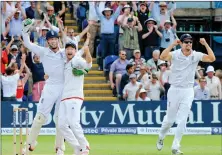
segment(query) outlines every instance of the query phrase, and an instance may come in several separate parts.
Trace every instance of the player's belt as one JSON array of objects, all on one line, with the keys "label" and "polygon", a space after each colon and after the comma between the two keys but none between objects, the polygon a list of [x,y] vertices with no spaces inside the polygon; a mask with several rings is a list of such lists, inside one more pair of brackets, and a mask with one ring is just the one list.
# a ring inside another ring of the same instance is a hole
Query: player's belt
[{"label": "player's belt", "polygon": [[83,100],[83,98],[77,97],[71,97],[69,98],[65,98],[60,101],[63,101],[72,99],[76,99]]}]

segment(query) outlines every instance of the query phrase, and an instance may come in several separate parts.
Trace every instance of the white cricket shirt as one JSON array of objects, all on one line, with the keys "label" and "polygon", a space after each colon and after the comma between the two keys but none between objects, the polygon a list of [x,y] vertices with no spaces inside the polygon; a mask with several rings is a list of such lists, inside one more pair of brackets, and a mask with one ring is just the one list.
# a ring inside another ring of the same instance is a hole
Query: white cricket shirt
[{"label": "white cricket shirt", "polygon": [[11,97],[15,96],[14,97],[16,96],[17,84],[20,76],[18,72],[17,74],[15,74],[11,76],[3,76],[2,74],[2,81],[3,93],[3,97]]},{"label": "white cricket shirt", "polygon": [[185,56],[182,52],[181,49],[179,49],[172,52],[172,58],[171,73],[169,77],[169,83],[173,86],[177,87],[188,88],[193,87],[194,83],[195,71],[198,64],[202,59],[204,55],[204,54],[200,52],[192,51],[190,55],[189,56]]},{"label": "white cricket shirt", "polygon": [[72,72],[72,69],[75,68],[85,69],[89,69],[92,67],[92,63],[88,63],[81,57],[77,55],[78,56],[73,57],[72,60],[71,60],[65,64],[65,72],[64,70],[65,80],[64,87],[63,91],[62,100],[69,98],[75,97],[82,98],[83,100],[84,96],[83,91],[84,79],[84,75],[78,76],[74,76]]},{"label": "white cricket shirt", "polygon": [[28,34],[24,33],[23,34],[23,38],[25,47],[26,47],[31,51],[37,55],[40,56],[40,59],[43,65],[45,74],[46,74],[50,77],[46,80],[46,84],[48,84],[59,85],[64,84],[64,67],[66,58],[64,49],[61,49],[57,52],[56,53],[52,51],[47,47],[42,47],[30,42],[30,40]]}]

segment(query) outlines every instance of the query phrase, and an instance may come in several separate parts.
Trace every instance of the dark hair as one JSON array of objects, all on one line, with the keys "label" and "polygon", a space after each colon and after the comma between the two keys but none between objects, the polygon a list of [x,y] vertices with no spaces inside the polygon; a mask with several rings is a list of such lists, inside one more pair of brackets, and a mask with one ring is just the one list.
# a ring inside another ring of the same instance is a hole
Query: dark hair
[{"label": "dark hair", "polygon": [[15,72],[14,71],[11,67],[7,67],[9,68],[6,68],[5,72],[7,75],[11,75]]},{"label": "dark hair", "polygon": [[127,71],[134,66],[131,64],[127,64],[126,69]]}]

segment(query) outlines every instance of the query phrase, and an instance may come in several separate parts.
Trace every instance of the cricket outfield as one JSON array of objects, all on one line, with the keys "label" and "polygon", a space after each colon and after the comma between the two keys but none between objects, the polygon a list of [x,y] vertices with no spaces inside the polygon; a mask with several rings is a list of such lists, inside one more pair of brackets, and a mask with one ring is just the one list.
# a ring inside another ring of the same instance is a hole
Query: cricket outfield
[{"label": "cricket outfield", "polygon": [[[87,135],[87,138],[90,143],[91,150],[89,155],[171,155],[171,145],[173,140],[173,136],[167,136],[164,142],[164,147],[162,151],[156,151],[156,144],[157,136],[145,135]],[[181,151],[183,151],[185,155],[222,155],[222,135],[185,135],[182,140],[181,147]],[[55,136],[38,136],[38,144],[36,150],[29,155],[55,155],[54,150],[54,140]],[[12,155],[13,147],[13,136],[2,136],[2,155]],[[65,155],[72,155],[73,152],[67,143],[66,148]],[[19,140],[18,136],[16,140]]]}]

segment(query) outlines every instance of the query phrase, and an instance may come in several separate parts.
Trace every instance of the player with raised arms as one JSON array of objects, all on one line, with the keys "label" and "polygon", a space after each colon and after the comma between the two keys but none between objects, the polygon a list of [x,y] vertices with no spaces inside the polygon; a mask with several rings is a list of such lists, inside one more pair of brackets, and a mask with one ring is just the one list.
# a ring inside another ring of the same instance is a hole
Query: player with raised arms
[{"label": "player with raised arms", "polygon": [[[171,85],[167,95],[167,109],[166,114],[163,121],[158,140],[156,145],[158,150],[162,149],[164,144],[163,143],[165,137],[169,130],[176,121],[177,127],[175,131],[175,135],[174,140],[172,146],[172,155],[180,155],[184,153],[180,151],[180,143],[184,132],[186,127],[187,120],[191,107],[194,97],[194,87],[193,89],[194,83],[195,71],[199,61],[208,62],[214,62],[216,58],[212,50],[209,46],[204,38],[200,38],[200,42],[206,49],[208,54],[204,54],[200,52],[196,52],[196,51],[192,49],[192,45],[193,41],[191,34],[183,34],[180,38],[180,40],[175,40],[173,44],[172,44],[161,53],[160,59],[167,61],[171,61],[172,63],[171,70],[171,74],[169,78],[169,82]],[[181,49],[176,50],[172,52],[171,51],[176,45],[181,44]]]}]

